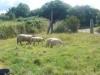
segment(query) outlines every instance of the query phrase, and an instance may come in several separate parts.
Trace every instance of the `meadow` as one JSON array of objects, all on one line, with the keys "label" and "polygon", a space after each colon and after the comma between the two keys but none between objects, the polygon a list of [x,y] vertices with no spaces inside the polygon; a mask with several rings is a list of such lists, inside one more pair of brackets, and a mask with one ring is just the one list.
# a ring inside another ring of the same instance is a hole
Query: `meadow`
[{"label": "meadow", "polygon": [[27,45],[19,46],[21,45],[16,45],[16,38],[12,38],[5,40],[0,40],[0,63],[5,65],[10,69],[11,75],[100,75],[100,35],[84,33],[73,33],[71,34],[65,33],[51,34],[47,35],[43,33],[42,35],[42,33],[38,35],[40,35],[46,38],[51,37],[55,37],[59,38],[64,41],[64,45],[62,46],[56,46],[52,48],[45,47],[45,41],[44,44],[36,45],[37,46],[31,45],[32,46]]}]

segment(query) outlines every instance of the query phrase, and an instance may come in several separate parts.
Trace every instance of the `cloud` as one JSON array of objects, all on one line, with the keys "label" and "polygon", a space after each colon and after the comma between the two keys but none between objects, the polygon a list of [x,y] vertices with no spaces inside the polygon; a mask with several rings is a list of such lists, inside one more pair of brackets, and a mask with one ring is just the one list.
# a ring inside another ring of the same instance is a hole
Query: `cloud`
[{"label": "cloud", "polygon": [[16,6],[20,3],[24,3],[28,5],[29,6],[31,10],[38,8],[39,8],[45,3],[49,1],[53,1],[51,0],[0,0],[0,12],[3,12],[5,10],[6,11],[10,8],[14,6]]},{"label": "cloud", "polygon": [[17,0],[0,0],[0,9],[1,11],[6,10],[12,7],[12,6],[16,6],[17,2]]},{"label": "cloud", "polygon": [[78,6],[84,5],[88,5],[94,8],[100,9],[100,3],[99,5],[100,1],[100,0],[61,0],[73,6],[80,5]]}]

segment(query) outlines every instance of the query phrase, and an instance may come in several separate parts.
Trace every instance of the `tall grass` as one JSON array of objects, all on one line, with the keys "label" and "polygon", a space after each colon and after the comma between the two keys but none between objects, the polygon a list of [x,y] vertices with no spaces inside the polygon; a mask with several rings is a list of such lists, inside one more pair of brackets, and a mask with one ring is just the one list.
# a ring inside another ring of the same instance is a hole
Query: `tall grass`
[{"label": "tall grass", "polygon": [[[84,33],[76,33],[72,34],[62,33],[64,34],[58,33],[60,34],[52,34],[48,35],[44,34],[45,35],[41,34],[39,35],[49,37],[55,37],[59,38],[65,42],[65,45],[60,47],[58,46],[56,46],[52,48],[47,48],[41,44],[40,44],[36,46],[31,46],[31,48],[29,48],[29,45],[24,45],[22,46],[18,45],[16,50],[16,39],[14,38],[15,39],[0,40],[0,62],[6,64],[10,69],[10,73],[11,71],[12,75],[100,75],[100,35]],[[45,43],[44,44],[45,46]]]},{"label": "tall grass", "polygon": [[7,38],[16,36],[17,34],[24,33],[39,33],[46,30],[47,28],[48,21],[47,20],[43,18],[31,17],[32,18],[27,19],[29,18],[20,18],[20,21],[19,19],[16,21],[17,20],[13,21],[0,21],[0,39],[6,39]]}]

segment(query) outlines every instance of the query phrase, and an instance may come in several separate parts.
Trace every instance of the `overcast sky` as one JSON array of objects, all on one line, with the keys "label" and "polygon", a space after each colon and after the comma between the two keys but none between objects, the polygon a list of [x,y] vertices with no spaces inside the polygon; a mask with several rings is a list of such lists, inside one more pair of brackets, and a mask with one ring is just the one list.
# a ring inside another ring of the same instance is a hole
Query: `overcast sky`
[{"label": "overcast sky", "polygon": [[[39,8],[44,4],[47,2],[52,1],[54,0],[0,0],[0,13],[7,11],[8,9],[14,6],[16,6],[21,2],[27,4],[30,8],[32,10],[38,8]],[[71,5],[71,6],[82,5],[88,5],[95,8],[100,9],[100,0],[60,0],[63,1]]]}]

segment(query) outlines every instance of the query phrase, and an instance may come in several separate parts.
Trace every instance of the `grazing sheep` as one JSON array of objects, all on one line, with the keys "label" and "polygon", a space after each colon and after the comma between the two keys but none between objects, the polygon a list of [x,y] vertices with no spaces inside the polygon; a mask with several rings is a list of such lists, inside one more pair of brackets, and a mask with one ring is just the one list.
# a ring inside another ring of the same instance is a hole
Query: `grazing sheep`
[{"label": "grazing sheep", "polygon": [[45,40],[41,37],[32,37],[32,41],[35,45],[36,41],[39,45],[39,43],[44,41]]},{"label": "grazing sheep", "polygon": [[59,39],[55,38],[48,38],[46,42],[46,47],[50,47],[48,46],[52,47],[56,45],[60,45],[64,43]]},{"label": "grazing sheep", "polygon": [[25,34],[19,34],[17,37],[17,45],[18,43],[22,44],[22,42],[28,42],[26,43],[31,44],[33,35]]}]

